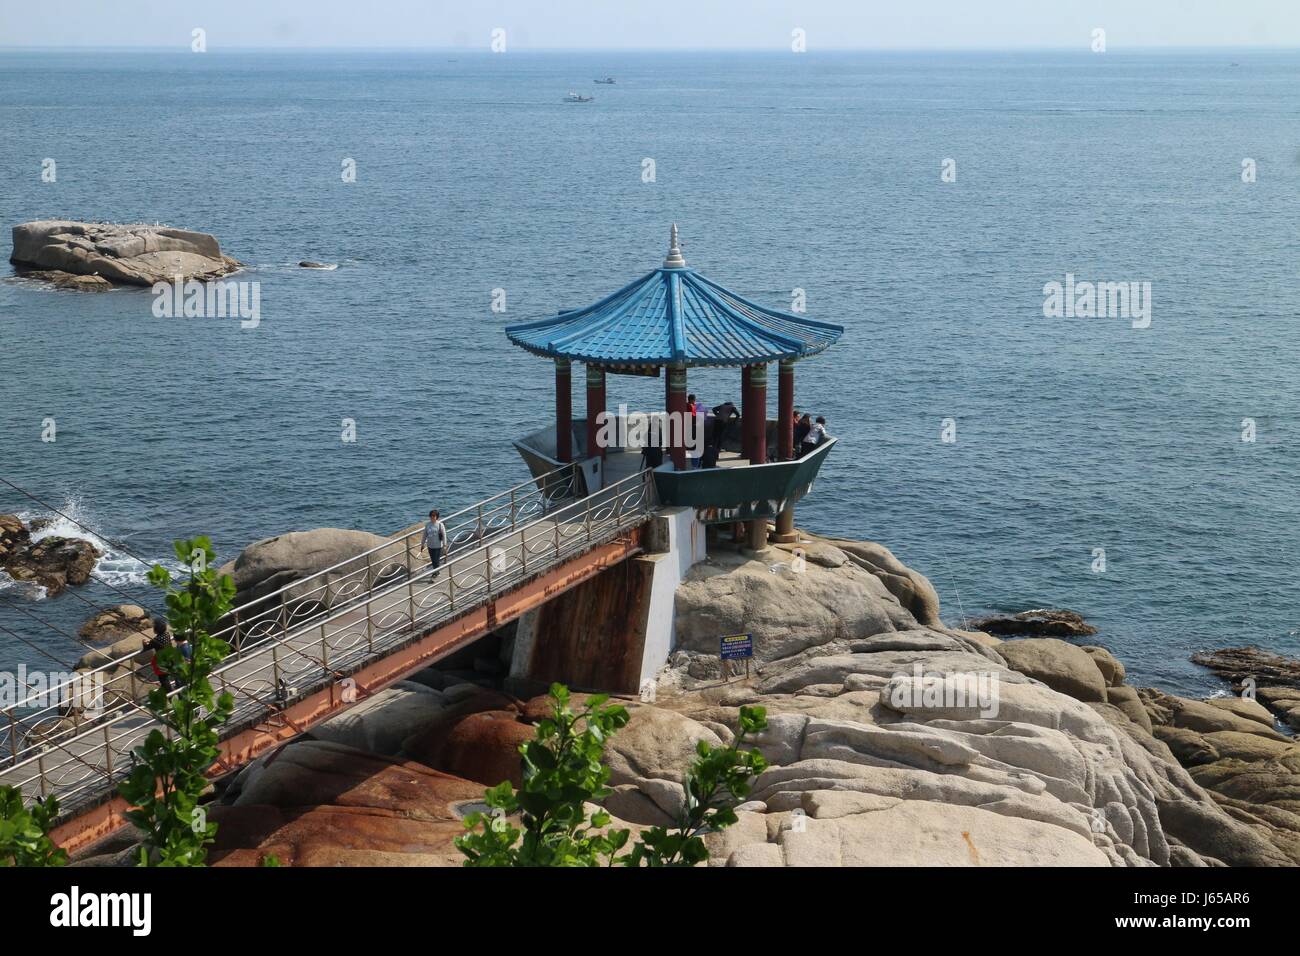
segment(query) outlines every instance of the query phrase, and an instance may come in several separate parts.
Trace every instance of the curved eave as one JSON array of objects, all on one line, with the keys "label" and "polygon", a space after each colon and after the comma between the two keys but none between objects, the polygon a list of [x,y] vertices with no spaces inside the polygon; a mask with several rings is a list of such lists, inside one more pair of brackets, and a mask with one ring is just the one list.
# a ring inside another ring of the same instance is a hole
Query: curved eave
[{"label": "curved eave", "polygon": [[[504,328],[511,343],[543,358],[564,359],[612,368],[641,368],[679,364],[689,367],[735,367],[810,357],[820,353],[840,339],[844,327],[764,307],[727,289],[687,268],[662,268],[642,276],[591,306]],[[610,333],[625,324],[655,350],[633,349],[633,354],[611,355]],[[603,337],[598,349],[587,347]]]},{"label": "curved eave", "polygon": [[626,368],[649,367],[672,365],[679,361],[687,368],[709,367],[738,368],[754,364],[772,363],[785,359],[800,359],[812,357],[826,350],[834,342],[829,342],[812,349],[796,352],[783,352],[739,359],[683,358],[678,360],[670,357],[625,359],[611,359],[607,357],[585,354],[579,351],[557,351],[535,346],[510,337],[512,343],[534,355],[545,358],[565,358],[573,361],[611,368]]}]

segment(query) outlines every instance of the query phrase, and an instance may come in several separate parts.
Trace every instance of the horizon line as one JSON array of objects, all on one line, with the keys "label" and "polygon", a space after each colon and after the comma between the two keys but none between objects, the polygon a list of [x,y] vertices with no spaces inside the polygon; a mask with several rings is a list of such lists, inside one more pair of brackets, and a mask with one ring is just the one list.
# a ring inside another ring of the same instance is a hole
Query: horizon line
[{"label": "horizon line", "polygon": [[[447,52],[501,56],[513,53],[765,53],[802,56],[820,53],[990,53],[1073,52],[1089,56],[1158,51],[1204,52],[1209,51],[1300,51],[1300,43],[1214,44],[1180,44],[1172,43],[1111,47],[1101,54],[1090,50],[1086,44],[1058,45],[986,46],[939,46],[923,47],[893,46],[819,46],[797,54],[781,46],[763,47],[577,47],[527,46],[496,54],[484,45],[462,46],[411,45],[391,46],[263,44],[219,46],[209,49],[204,53],[237,52]],[[0,52],[164,52],[191,53],[187,43],[173,45],[81,44],[48,45],[32,44],[0,44]]]}]

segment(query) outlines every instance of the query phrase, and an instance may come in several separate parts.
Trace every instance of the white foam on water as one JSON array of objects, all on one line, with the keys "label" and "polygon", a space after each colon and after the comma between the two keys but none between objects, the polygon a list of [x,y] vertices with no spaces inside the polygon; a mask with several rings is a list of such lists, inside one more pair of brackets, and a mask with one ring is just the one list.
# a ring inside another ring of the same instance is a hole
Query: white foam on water
[{"label": "white foam on water", "polygon": [[[42,512],[22,512],[17,516],[29,526],[36,519],[48,519],[48,524],[31,533],[31,540],[35,542],[53,536],[90,541],[101,553],[93,570],[94,576],[103,582],[116,587],[140,586],[148,584],[147,575],[152,564],[147,564],[117,548],[96,533],[93,522],[82,507],[79,498],[68,498],[59,507],[60,514],[49,514]],[[174,571],[179,568],[173,558],[158,562]],[[45,596],[45,589],[41,588],[40,598]]]},{"label": "white foam on water", "polygon": [[0,595],[12,592],[28,599],[37,601],[44,600],[47,596],[48,592],[46,588],[33,582],[25,582],[17,581],[4,571],[0,570]]}]

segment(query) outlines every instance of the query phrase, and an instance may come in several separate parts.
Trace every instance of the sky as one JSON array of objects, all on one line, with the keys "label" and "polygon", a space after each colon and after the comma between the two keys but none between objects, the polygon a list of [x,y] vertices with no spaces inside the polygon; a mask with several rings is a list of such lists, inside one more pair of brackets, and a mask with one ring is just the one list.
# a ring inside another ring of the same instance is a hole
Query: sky
[{"label": "sky", "polygon": [[1300,46],[1300,4],[1293,0],[595,0],[163,0],[65,0],[43,3],[0,0],[0,47],[148,47],[189,49],[194,28],[205,30],[208,49],[257,47],[490,48],[493,29],[504,29],[507,50],[714,49],[789,50],[795,29],[804,31],[807,49],[972,49],[1088,48],[1095,28],[1105,29],[1107,47]]}]

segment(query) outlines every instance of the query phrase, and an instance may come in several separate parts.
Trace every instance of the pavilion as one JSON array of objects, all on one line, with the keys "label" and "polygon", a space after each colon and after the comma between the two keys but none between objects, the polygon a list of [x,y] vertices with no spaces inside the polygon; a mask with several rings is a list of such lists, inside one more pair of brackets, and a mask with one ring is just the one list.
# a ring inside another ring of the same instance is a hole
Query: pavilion
[{"label": "pavilion", "polygon": [[[555,316],[505,328],[510,341],[532,353],[555,361],[555,424],[515,443],[535,474],[572,461],[590,463],[583,476],[597,481],[594,491],[614,473],[642,468],[641,447],[611,447],[600,439],[602,425],[608,422],[606,383],[608,374],[657,376],[666,370],[665,406],[669,423],[685,421],[687,410],[687,370],[692,367],[738,367],[741,371],[741,416],[726,437],[715,468],[690,468],[685,436],[680,428],[669,428],[663,443],[670,455],[653,475],[662,502],[695,507],[700,520],[710,524],[748,522],[750,546],[758,550],[766,543],[768,517],[775,518],[778,540],[793,540],[793,503],[809,490],[834,438],[801,459],[793,445],[794,375],[796,362],[824,351],[842,335],[843,327],[760,306],[708,279],[686,265],[673,224],[669,250],[663,265],[586,308],[562,311]],[[577,360],[586,367],[586,417],[580,430],[572,415],[571,365]],[[773,423],[767,419],[768,365],[779,362],[777,416]]]}]

